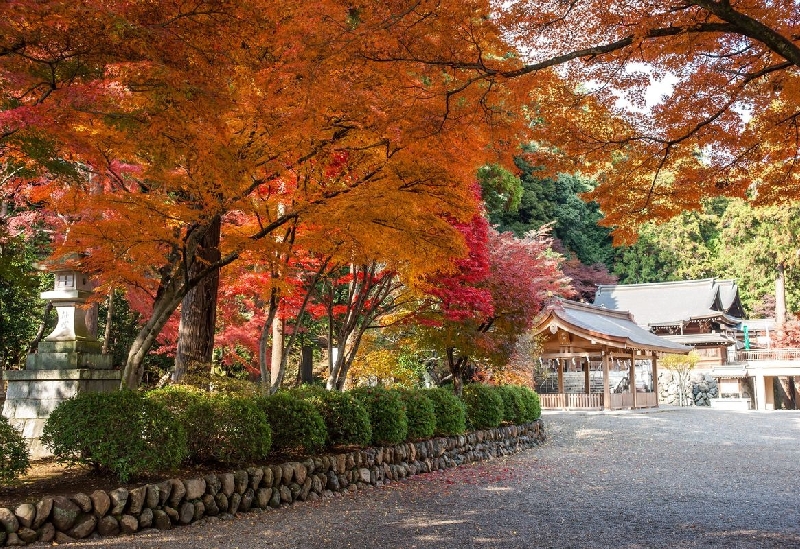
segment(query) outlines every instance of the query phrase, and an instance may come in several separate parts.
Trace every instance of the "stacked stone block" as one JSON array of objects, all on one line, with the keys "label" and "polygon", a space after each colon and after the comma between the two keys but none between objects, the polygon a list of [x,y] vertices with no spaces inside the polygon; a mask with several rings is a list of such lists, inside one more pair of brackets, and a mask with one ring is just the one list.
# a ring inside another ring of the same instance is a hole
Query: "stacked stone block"
[{"label": "stacked stone block", "polygon": [[131,489],[119,488],[108,492],[100,490],[70,497],[46,497],[36,503],[25,503],[14,510],[0,508],[0,546],[19,546],[38,542],[62,544],[79,539],[133,534],[143,530],[166,530],[210,517],[228,519],[237,513],[272,509],[302,501],[311,501],[343,492],[353,492],[398,481],[417,474],[440,470],[467,463],[487,460],[521,451],[538,445],[546,439],[541,419],[524,425],[502,427],[451,437],[439,437],[423,441],[315,457],[300,461],[256,467],[184,480],[172,479]]}]

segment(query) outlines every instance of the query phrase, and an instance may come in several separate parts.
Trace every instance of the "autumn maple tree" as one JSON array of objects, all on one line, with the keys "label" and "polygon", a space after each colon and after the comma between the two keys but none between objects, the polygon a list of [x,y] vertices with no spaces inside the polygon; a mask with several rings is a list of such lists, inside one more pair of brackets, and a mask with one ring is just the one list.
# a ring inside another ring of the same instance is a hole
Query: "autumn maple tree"
[{"label": "autumn maple tree", "polygon": [[[526,127],[517,90],[501,85],[486,85],[465,72],[409,61],[386,63],[363,54],[364,32],[383,50],[401,51],[407,40],[471,57],[506,50],[492,22],[472,18],[474,6],[464,5],[441,17],[427,19],[378,3],[357,9],[331,1],[314,7],[259,0],[236,2],[209,0],[188,5],[181,2],[17,2],[9,6],[0,25],[0,70],[4,106],[0,120],[4,156],[37,159],[41,167],[36,198],[59,215],[57,256],[72,254],[77,267],[97,276],[103,290],[113,286],[141,288],[152,297],[152,310],[130,350],[123,381],[128,387],[138,385],[143,358],[176,308],[200,282],[247,253],[272,254],[281,241],[277,236],[299,221],[322,228],[369,225],[369,234],[404,230],[398,218],[408,216],[419,229],[416,237],[435,247],[443,260],[460,249],[441,215],[468,215],[472,203],[466,182],[479,164],[507,155],[506,149]],[[72,165],[72,173],[56,174],[46,168],[48,161]],[[343,153],[348,161],[338,174],[329,169]],[[211,235],[220,223],[219,241]]]},{"label": "autumn maple tree", "polygon": [[[702,198],[717,195],[742,196],[756,188],[757,200],[767,202],[796,199],[800,176],[798,122],[800,111],[800,19],[795,1],[759,2],[720,0],[679,0],[635,3],[593,0],[562,2],[523,0],[506,4],[502,20],[528,54],[523,68],[504,75],[511,77],[556,65],[566,78],[581,85],[574,101],[560,105],[564,109],[577,109],[577,116],[559,117],[554,105],[543,106],[542,139],[597,165],[603,183],[590,195],[600,202],[607,225],[617,226],[616,237],[629,237],[643,219],[666,219],[685,209],[698,209]],[[590,98],[598,101],[625,120],[626,124],[585,125],[580,107]],[[670,74],[677,82],[667,98],[655,105],[646,105],[645,91],[650,83]]]},{"label": "autumn maple tree", "polygon": [[[140,381],[144,356],[181,303],[184,327],[204,327],[206,342],[213,317],[193,315],[200,296],[214,296],[213,285],[189,293],[241,258],[285,256],[285,235],[301,225],[315,230],[320,242],[335,229],[352,250],[395,231],[395,245],[360,257],[380,262],[404,246],[426,254],[436,264],[407,266],[410,281],[439,269],[464,250],[447,218],[467,222],[478,208],[469,188],[479,165],[511,166],[520,142],[529,143],[528,160],[553,172],[593,174],[601,184],[592,193],[618,237],[630,236],[642,220],[668,217],[714,194],[742,195],[755,187],[759,201],[797,197],[799,24],[793,1],[764,6],[721,0],[627,3],[623,2],[522,0],[496,4],[482,0],[345,3],[329,0],[310,6],[265,0],[131,1],[20,1],[6,4],[0,24],[0,153],[5,161],[36,165],[39,172],[24,177],[33,189],[29,198],[54,214],[55,257],[68,257],[98,280],[101,295],[116,287],[144,292],[152,304],[127,358],[123,383],[133,388]],[[620,95],[641,106],[650,76],[672,73],[681,83],[667,100],[640,114],[617,104]],[[207,359],[208,351],[192,345],[180,354],[190,361]],[[16,182],[3,182],[5,195]]]},{"label": "autumn maple tree", "polygon": [[574,292],[560,269],[561,257],[551,250],[552,239],[548,235],[548,226],[519,239],[510,232],[500,233],[491,228],[483,215],[477,213],[470,223],[456,223],[456,227],[464,234],[469,250],[466,257],[455,260],[455,269],[430,277],[422,287],[425,297],[418,311],[412,317],[419,326],[416,331],[425,343],[439,349],[444,357],[456,392],[460,394],[464,382],[480,370],[502,369],[512,355],[518,338],[524,333],[549,298],[556,295],[569,296]]},{"label": "autumn maple tree", "polygon": [[[485,10],[519,54],[511,67],[502,56],[484,55],[478,57],[428,48],[421,42],[407,41],[401,54],[366,43],[367,54],[380,59],[412,59],[436,66],[473,72],[473,78],[492,83],[524,80],[531,89],[536,122],[533,129],[536,146],[528,152],[533,163],[569,174],[576,170],[596,175],[601,183],[590,196],[598,201],[605,216],[604,224],[614,227],[617,240],[630,239],[645,219],[667,219],[686,209],[697,209],[704,197],[720,195],[742,196],[756,186],[760,202],[779,202],[787,198],[797,198],[800,139],[796,130],[800,111],[800,19],[795,1],[787,0],[769,3],[722,0],[677,0],[658,2],[513,0]],[[672,76],[677,83],[664,101],[648,104],[646,94],[650,83]],[[405,18],[422,17],[422,9],[412,10]],[[572,85],[565,87],[554,77],[556,73]]]}]

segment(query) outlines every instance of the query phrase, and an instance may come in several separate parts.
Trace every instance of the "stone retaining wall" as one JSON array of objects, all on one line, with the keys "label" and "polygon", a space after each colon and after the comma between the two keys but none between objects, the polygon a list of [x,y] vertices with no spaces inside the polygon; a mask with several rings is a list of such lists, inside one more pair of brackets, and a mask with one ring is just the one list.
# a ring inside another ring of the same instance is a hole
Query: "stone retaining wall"
[{"label": "stone retaining wall", "polygon": [[[659,402],[667,404],[680,405],[682,401],[684,406],[710,406],[710,399],[718,397],[718,383],[716,378],[701,371],[691,372],[683,385],[679,381],[679,377],[676,372],[668,370],[661,370],[658,375],[659,393]],[[681,400],[681,391],[684,395]]]},{"label": "stone retaining wall", "polygon": [[230,518],[233,514],[257,508],[264,510],[302,501],[332,496],[336,492],[352,492],[371,486],[383,485],[417,474],[439,470],[467,463],[487,460],[537,446],[546,439],[541,419],[528,424],[478,431],[459,436],[435,438],[423,441],[310,458],[302,462],[290,462],[189,479],[172,479],[131,489],[119,488],[109,492],[98,490],[90,494],[77,494],[71,497],[46,497],[36,503],[23,504],[14,510],[0,508],[0,545],[19,546],[41,541],[63,543],[89,537],[125,535],[152,529],[164,530],[210,517]]}]

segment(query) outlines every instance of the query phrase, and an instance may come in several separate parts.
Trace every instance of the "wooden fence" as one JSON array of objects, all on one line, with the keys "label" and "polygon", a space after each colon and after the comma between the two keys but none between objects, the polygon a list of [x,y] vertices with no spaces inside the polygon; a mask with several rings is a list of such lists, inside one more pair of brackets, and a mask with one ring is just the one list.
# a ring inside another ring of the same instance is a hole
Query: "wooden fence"
[{"label": "wooden fence", "polygon": [[[552,394],[540,394],[541,405],[543,409],[575,409],[602,410],[604,406],[603,394],[599,393],[586,394],[582,393],[554,393]],[[633,395],[629,393],[612,393],[610,410],[628,409],[633,407]],[[642,408],[657,407],[657,393],[636,392],[636,408]]]}]

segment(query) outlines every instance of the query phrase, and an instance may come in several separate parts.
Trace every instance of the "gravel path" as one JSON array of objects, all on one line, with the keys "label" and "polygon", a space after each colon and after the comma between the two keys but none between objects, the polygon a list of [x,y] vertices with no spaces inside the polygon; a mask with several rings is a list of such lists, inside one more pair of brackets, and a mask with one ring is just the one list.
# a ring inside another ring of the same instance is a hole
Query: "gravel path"
[{"label": "gravel path", "polygon": [[693,547],[800,548],[800,412],[733,412],[705,409],[664,409],[647,413],[547,413],[544,418],[549,440],[544,446],[507,458],[426,475],[359,493],[273,510],[241,515],[230,521],[212,520],[162,533],[143,533],[128,538],[85,541],[74,547],[195,549],[202,548],[385,548],[607,548]]}]

